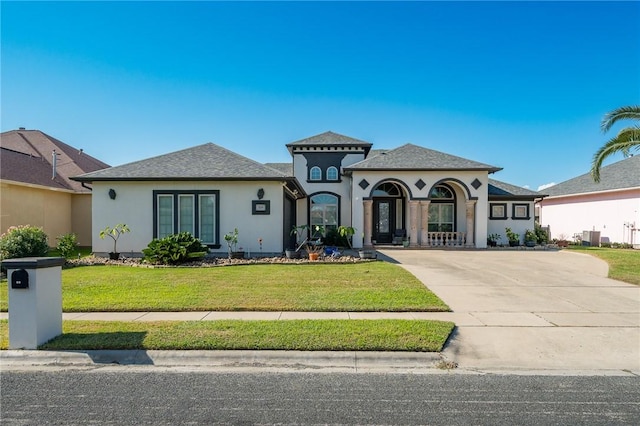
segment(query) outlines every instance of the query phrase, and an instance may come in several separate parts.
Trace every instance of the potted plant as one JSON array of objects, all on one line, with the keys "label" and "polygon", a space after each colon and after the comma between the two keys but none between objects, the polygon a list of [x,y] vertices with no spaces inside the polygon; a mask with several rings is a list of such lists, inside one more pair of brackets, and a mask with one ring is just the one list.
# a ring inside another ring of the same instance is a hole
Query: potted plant
[{"label": "potted plant", "polygon": [[311,241],[307,242],[305,249],[306,249],[308,256],[309,260],[314,261],[318,261],[319,257],[323,250],[323,247],[320,240],[315,240],[317,241]]},{"label": "potted plant", "polygon": [[487,245],[491,247],[496,247],[499,240],[501,239],[501,235],[495,233],[493,234],[489,234],[487,237]]},{"label": "potted plant", "polygon": [[234,228],[234,230],[225,234],[224,238],[228,245],[228,249],[229,259],[240,259],[244,258],[245,253],[241,250],[237,250],[238,241],[238,237],[239,233],[237,228]]},{"label": "potted plant", "polygon": [[518,246],[519,246],[520,241],[519,240],[520,236],[516,233],[511,230],[508,226],[505,230],[506,235],[509,242],[509,246],[513,247]]},{"label": "potted plant", "polygon": [[109,253],[109,258],[112,260],[119,260],[120,254],[117,250],[117,242],[122,234],[131,232],[129,227],[125,224],[118,224],[113,227],[108,226],[101,231],[99,235],[100,238],[103,239],[107,236],[113,239],[114,242],[113,251]]},{"label": "potted plant", "polygon": [[538,237],[534,231],[526,229],[524,237],[525,245],[528,247],[533,247],[537,244]]},{"label": "potted plant", "polygon": [[559,247],[568,247],[569,243],[566,234],[562,233],[560,235],[559,233],[558,239],[556,243],[558,246]]},{"label": "potted plant", "polygon": [[359,257],[362,259],[376,259],[377,257],[376,251],[373,249],[363,249],[365,248],[358,250]]},{"label": "potted plant", "polygon": [[404,248],[408,248],[410,245],[410,237],[404,237],[402,241],[402,243]]}]

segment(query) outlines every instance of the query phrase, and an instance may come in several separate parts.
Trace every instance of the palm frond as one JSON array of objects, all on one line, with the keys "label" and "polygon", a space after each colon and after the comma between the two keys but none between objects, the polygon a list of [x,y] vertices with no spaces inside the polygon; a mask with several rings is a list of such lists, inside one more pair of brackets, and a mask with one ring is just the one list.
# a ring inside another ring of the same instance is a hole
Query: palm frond
[{"label": "palm frond", "polygon": [[617,121],[625,119],[631,119],[640,120],[640,106],[636,105],[628,106],[621,107],[609,112],[603,118],[601,124],[601,128],[602,132],[607,132]]},{"label": "palm frond", "polygon": [[611,139],[596,152],[593,158],[591,172],[591,174],[595,182],[600,182],[600,169],[604,160],[608,157],[616,153],[622,152],[627,157],[632,149],[636,150],[640,149],[640,127],[635,126],[627,128],[621,130],[618,135]]}]

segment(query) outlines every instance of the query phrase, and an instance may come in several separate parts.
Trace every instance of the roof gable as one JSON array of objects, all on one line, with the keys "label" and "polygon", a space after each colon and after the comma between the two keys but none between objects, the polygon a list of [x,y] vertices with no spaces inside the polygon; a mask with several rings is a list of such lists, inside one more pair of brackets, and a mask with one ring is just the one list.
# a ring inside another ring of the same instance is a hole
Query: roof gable
[{"label": "roof gable", "polygon": [[[30,130],[20,129],[2,133],[0,139],[0,160],[1,178],[13,181],[39,185],[59,189],[66,189],[78,192],[90,192],[79,183],[71,180],[71,176],[107,168],[109,165],[89,155],[38,130]],[[54,177],[53,156],[54,150],[56,154],[56,164]]]},{"label": "roof gable", "polygon": [[499,171],[501,168],[496,167],[448,154],[411,144],[407,144],[392,150],[386,151],[345,168],[345,170],[485,170],[491,172]]},{"label": "roof gable", "polygon": [[635,188],[640,187],[640,156],[633,156],[601,168],[600,175],[600,182],[594,182],[590,173],[581,175],[545,189],[549,196],[556,196],[577,194]]},{"label": "roof gable", "polygon": [[212,142],[170,153],[75,177],[74,179],[81,181],[116,180],[248,180],[259,179],[263,180],[280,179],[287,177],[284,173],[226,149]]}]

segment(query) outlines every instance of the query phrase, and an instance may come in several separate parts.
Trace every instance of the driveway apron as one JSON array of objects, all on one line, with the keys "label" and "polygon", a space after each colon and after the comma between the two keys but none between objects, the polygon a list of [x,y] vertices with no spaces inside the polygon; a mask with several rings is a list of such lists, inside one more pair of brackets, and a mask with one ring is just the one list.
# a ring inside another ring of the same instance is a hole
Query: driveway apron
[{"label": "driveway apron", "polygon": [[446,358],[457,363],[462,368],[484,370],[544,370],[591,371],[622,370],[640,374],[640,287],[607,278],[608,266],[604,261],[585,254],[565,251],[499,250],[468,251],[442,250],[382,250],[382,254],[394,260],[417,277],[452,308],[451,320],[457,324],[456,330],[443,352]]}]

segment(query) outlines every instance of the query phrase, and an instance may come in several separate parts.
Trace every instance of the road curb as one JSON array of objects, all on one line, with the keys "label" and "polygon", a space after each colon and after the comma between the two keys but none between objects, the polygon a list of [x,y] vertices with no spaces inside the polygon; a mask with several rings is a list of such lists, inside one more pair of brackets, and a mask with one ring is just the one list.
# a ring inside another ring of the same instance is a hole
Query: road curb
[{"label": "road curb", "polygon": [[440,353],[404,352],[317,351],[258,351],[246,350],[228,351],[220,350],[206,351],[202,350],[186,351],[104,350],[67,351],[13,350],[0,351],[0,364],[3,369],[16,369],[34,367],[96,367],[121,365],[126,366],[189,367],[226,368],[257,368],[322,369],[333,369],[358,371],[373,370],[413,371],[434,369],[441,360]]}]

